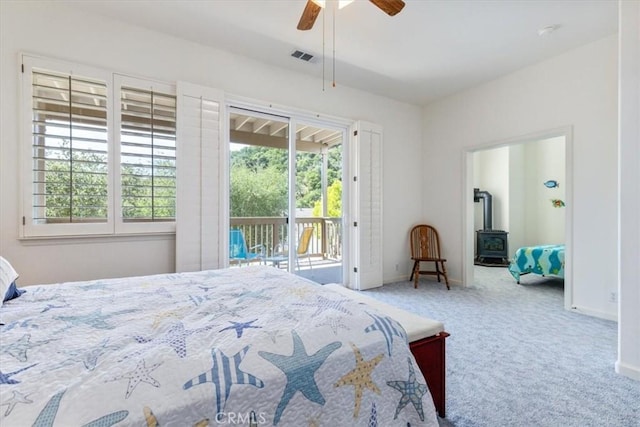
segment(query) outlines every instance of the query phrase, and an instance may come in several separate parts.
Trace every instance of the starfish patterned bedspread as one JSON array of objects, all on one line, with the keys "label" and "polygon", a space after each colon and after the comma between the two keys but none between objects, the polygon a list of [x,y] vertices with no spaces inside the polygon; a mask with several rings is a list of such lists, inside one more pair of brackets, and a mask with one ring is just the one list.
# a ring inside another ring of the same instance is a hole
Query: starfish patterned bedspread
[{"label": "starfish patterned bedspread", "polygon": [[519,248],[510,263],[508,269],[512,276],[520,283],[520,276],[524,274],[531,273],[547,276],[551,276],[564,277],[565,249],[565,245],[542,245],[540,246],[529,246]]},{"label": "starfish patterned bedspread", "polygon": [[409,349],[403,327],[381,313],[312,282],[270,266],[249,267],[25,287],[27,293],[0,306],[0,422],[1,426],[234,426],[438,426],[431,395]]}]

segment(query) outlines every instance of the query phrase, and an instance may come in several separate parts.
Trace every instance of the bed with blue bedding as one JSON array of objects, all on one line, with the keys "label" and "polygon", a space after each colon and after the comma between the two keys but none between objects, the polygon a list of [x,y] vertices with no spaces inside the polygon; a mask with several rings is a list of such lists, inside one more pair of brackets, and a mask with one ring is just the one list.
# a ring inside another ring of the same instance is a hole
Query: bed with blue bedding
[{"label": "bed with blue bedding", "polygon": [[528,246],[519,248],[510,262],[508,269],[519,285],[520,277],[525,274],[532,273],[539,275],[546,276],[564,277],[565,253],[565,244],[559,245],[550,245]]},{"label": "bed with blue bedding", "polygon": [[269,266],[249,267],[23,287],[28,292],[0,306],[0,422],[1,426],[213,426],[217,425],[332,426],[438,426],[433,402],[425,380],[408,347],[406,334],[397,322],[368,306],[299,277]]}]

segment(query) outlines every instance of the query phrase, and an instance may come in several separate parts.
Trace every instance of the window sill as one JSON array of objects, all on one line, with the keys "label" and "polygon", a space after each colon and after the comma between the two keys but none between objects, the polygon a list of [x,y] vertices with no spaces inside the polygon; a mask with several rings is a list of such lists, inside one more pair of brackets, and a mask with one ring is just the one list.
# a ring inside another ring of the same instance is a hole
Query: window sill
[{"label": "window sill", "polygon": [[147,232],[143,233],[129,233],[107,234],[97,234],[54,236],[38,236],[21,237],[17,240],[26,245],[32,245],[71,244],[94,242],[125,241],[152,241],[175,240],[175,232]]}]

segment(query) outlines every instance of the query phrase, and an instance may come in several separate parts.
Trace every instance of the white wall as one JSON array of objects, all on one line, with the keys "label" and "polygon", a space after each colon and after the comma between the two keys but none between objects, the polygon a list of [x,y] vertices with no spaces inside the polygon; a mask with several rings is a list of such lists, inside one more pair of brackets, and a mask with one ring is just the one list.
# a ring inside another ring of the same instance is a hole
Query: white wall
[{"label": "white wall", "polygon": [[640,381],[640,262],[640,187],[640,2],[619,1],[620,25],[620,137],[619,144],[620,148],[619,173],[620,203],[619,253],[620,257],[619,284],[619,335],[618,358],[616,365],[616,371]]},{"label": "white wall", "polygon": [[509,146],[509,231],[509,240],[508,242],[510,254],[515,254],[516,249],[526,245],[527,213],[527,194],[525,182],[526,178],[526,170],[524,166],[527,160],[525,153],[525,144],[522,143]]},{"label": "white wall", "polygon": [[573,281],[575,290],[572,303],[579,311],[614,319],[617,315],[617,305],[609,301],[609,294],[617,280],[617,200],[615,188],[617,183],[617,36],[611,36],[526,68],[488,83],[441,100],[425,107],[423,112],[424,170],[439,180],[424,180],[424,215],[431,218],[443,237],[451,277],[458,280],[462,278],[463,254],[463,228],[464,151],[492,144],[571,125],[573,132],[573,216],[567,223],[573,230]]},{"label": "white wall", "polygon": [[[525,245],[562,244],[565,240],[565,208],[554,208],[550,199],[558,199],[566,201],[565,158],[565,145],[563,136],[524,144],[524,159],[523,168],[525,179]],[[559,182],[559,188],[548,188],[542,184],[549,180],[555,180]],[[513,247],[513,252],[517,248]]]},{"label": "white wall", "polygon": [[180,80],[221,89],[230,94],[343,118],[364,120],[380,124],[384,130],[384,282],[408,276],[409,262],[408,231],[412,225],[421,221],[421,198],[414,187],[421,178],[421,108],[341,86],[323,91],[320,80],[276,68],[229,53],[104,18],[95,18],[53,2],[4,2],[0,3],[0,41],[1,45],[0,82],[0,118],[1,122],[0,139],[0,253],[9,259],[21,274],[20,284],[26,284],[168,272],[175,270],[175,241],[173,236],[150,238],[118,238],[23,241],[18,240],[19,214],[18,165],[17,161],[20,141],[18,124],[19,52],[28,52],[167,81]]}]

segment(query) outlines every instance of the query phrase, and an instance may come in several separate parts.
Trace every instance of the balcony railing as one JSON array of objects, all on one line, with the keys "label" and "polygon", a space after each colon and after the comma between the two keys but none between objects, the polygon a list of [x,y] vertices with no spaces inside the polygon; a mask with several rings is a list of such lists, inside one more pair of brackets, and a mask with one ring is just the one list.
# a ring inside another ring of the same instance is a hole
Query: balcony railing
[{"label": "balcony railing", "polygon": [[[289,243],[287,221],[285,217],[238,217],[230,219],[230,227],[242,230],[248,247],[263,245],[267,257],[271,256],[281,247],[287,248]],[[304,227],[314,227],[314,232],[310,244],[309,254],[313,257],[320,257],[338,261],[342,260],[342,225],[341,218],[313,217],[309,218],[296,218],[296,234],[293,245],[297,245],[297,239]]]}]

